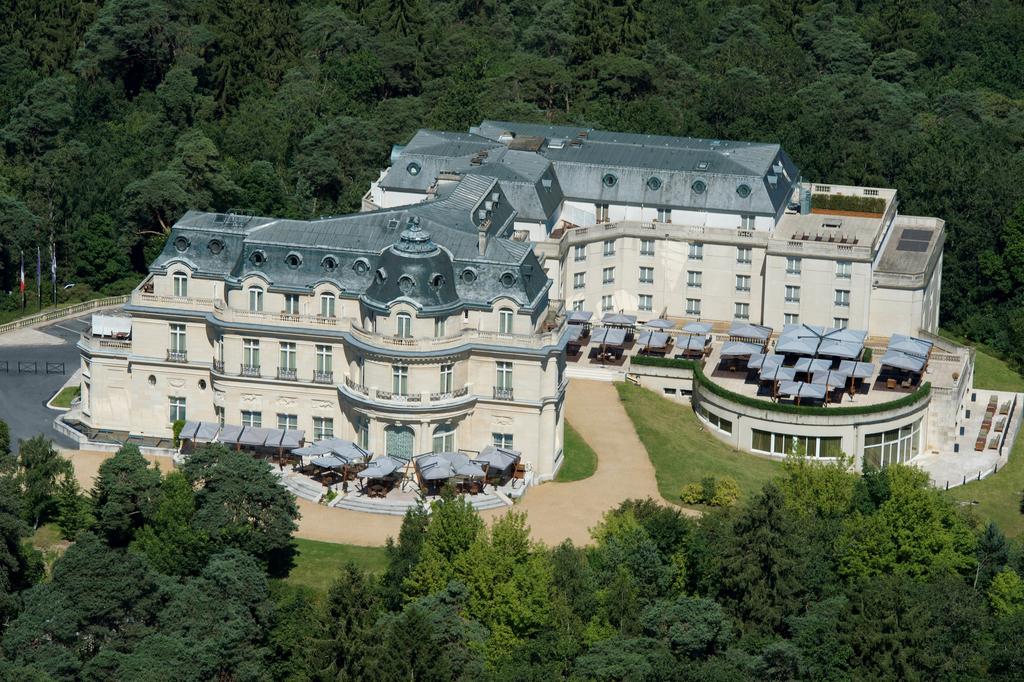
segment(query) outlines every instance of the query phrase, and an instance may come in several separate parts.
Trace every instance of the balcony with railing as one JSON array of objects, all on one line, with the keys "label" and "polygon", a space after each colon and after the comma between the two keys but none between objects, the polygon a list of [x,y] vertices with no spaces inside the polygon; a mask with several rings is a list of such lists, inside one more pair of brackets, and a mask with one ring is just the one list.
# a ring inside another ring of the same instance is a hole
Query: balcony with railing
[{"label": "balcony with railing", "polygon": [[510,387],[499,387],[495,386],[493,390],[493,398],[497,400],[503,400],[510,401],[514,400],[514,389]]},{"label": "balcony with railing", "polygon": [[294,368],[285,368],[279,367],[277,371],[277,378],[280,380],[293,381],[297,381],[298,377],[297,374],[297,370]]},{"label": "balcony with railing", "polygon": [[468,385],[448,392],[433,392],[429,394],[429,401],[432,403],[442,403],[455,401],[468,396],[470,387]]},{"label": "balcony with railing", "polygon": [[364,396],[368,396],[370,392],[366,386],[361,384],[354,381],[349,377],[346,376],[344,380],[345,386],[355,392]]},{"label": "balcony with railing", "polygon": [[315,370],[313,374],[313,382],[320,384],[334,384],[334,378],[333,371],[329,371]]},{"label": "balcony with railing", "polygon": [[422,394],[418,393],[404,393],[375,389],[374,396],[379,400],[400,403],[412,403],[417,404],[423,402]]},{"label": "balcony with railing", "polygon": [[240,375],[244,377],[255,377],[257,378],[261,377],[260,365],[248,365],[244,363],[240,365]]},{"label": "balcony with railing", "polygon": [[168,362],[181,363],[185,363],[188,361],[187,356],[187,351],[183,350],[176,350],[168,349],[166,353],[166,359]]},{"label": "balcony with railing", "polygon": [[92,351],[121,355],[126,355],[132,350],[132,343],[131,339],[119,339],[92,335],[88,330],[80,336],[80,345],[85,348]]},{"label": "balcony with railing", "polygon": [[212,365],[213,371],[222,374],[224,373],[224,360],[214,359]]},{"label": "balcony with railing", "polygon": [[342,392],[350,395],[357,399],[384,406],[435,406],[439,408],[475,401],[476,396],[472,394],[470,385],[463,386],[447,392],[398,392],[366,386],[358,383],[346,376],[343,382]]}]

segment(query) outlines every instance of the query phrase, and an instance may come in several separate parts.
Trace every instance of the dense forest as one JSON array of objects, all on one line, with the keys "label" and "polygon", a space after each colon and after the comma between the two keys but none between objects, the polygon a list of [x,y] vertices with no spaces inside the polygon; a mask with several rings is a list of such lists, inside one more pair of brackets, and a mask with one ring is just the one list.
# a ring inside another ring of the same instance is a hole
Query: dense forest
[{"label": "dense forest", "polygon": [[[297,510],[291,494],[278,485],[267,463],[217,445],[201,448],[179,469],[162,474],[130,444],[101,465],[93,490],[81,492],[67,463],[42,437],[21,443],[18,455],[9,454],[0,422],[0,679],[26,681],[338,681],[697,682],[724,680],[1020,680],[1024,671],[1024,545],[1006,539],[995,525],[984,525],[929,484],[924,473],[900,465],[856,476],[841,463],[823,466],[793,456],[780,476],[741,504],[694,519],[651,501],[626,501],[592,530],[593,545],[547,547],[531,541],[523,514],[512,512],[487,527],[466,501],[447,495],[427,513],[408,512],[381,574],[369,574],[350,564],[338,572],[326,593],[281,580],[291,569]],[[54,520],[71,544],[59,557],[45,559],[25,540],[33,525]]]},{"label": "dense forest", "polygon": [[[42,247],[44,277],[51,238],[56,241],[61,280],[79,282],[79,291],[123,292],[137,280],[170,224],[188,207],[304,217],[350,212],[388,157],[389,145],[406,141],[419,126],[461,130],[485,117],[577,123],[630,131],[782,142],[809,180],[897,187],[903,213],[940,216],[948,222],[942,315],[946,327],[992,345],[1019,364],[1024,357],[1024,217],[1024,6],[1015,0],[548,0],[544,2],[481,0],[307,0],[247,2],[159,0],[7,0],[0,36],[0,291],[15,288],[20,249],[27,253],[29,278],[34,278],[36,247]],[[17,297],[0,296],[0,310],[18,305]]]}]

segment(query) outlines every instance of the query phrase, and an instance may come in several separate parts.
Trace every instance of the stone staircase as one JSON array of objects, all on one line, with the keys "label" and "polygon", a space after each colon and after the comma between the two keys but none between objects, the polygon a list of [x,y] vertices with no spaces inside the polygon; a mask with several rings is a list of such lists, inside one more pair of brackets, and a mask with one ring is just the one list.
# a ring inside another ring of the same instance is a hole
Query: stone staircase
[{"label": "stone staircase", "polygon": [[625,377],[625,371],[621,368],[606,368],[574,364],[568,364],[565,371],[567,377],[572,378],[591,380],[610,382],[623,381]]},{"label": "stone staircase", "polygon": [[[419,507],[417,499],[401,498],[368,498],[353,492],[347,495],[338,497],[330,503],[331,507],[353,511],[398,516],[404,516],[408,509]],[[491,509],[505,508],[512,505],[512,500],[502,494],[490,494],[467,497],[475,510],[480,511]]]},{"label": "stone staircase", "polygon": [[325,493],[324,487],[311,480],[301,477],[296,476],[278,475],[279,483],[298,497],[314,502],[318,502]]}]

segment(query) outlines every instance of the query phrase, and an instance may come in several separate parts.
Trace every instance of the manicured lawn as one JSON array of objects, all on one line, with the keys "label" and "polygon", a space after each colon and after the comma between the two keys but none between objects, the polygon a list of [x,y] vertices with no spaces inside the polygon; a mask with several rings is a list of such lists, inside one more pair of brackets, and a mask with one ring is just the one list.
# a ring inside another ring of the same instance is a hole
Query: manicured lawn
[{"label": "manicured lawn", "polygon": [[666,500],[679,504],[679,492],[684,484],[700,482],[705,476],[730,477],[737,481],[744,497],[756,493],[766,481],[782,473],[782,464],[733,449],[708,432],[709,427],[700,421],[689,406],[669,400],[649,390],[627,383],[616,383],[619,396],[655,468],[659,491]]},{"label": "manicured lawn", "polygon": [[953,499],[968,502],[978,502],[972,507],[982,519],[995,521],[1006,534],[1012,537],[1024,535],[1024,515],[1019,511],[1022,492],[1024,488],[1024,437],[1018,435],[1007,464],[1003,469],[985,479],[951,489],[946,493]]},{"label": "manicured lawn", "polygon": [[63,388],[52,401],[51,403],[54,407],[70,409],[71,403],[75,398],[79,397],[81,389],[80,385],[75,385],[73,386],[68,386]]},{"label": "manicured lawn", "polygon": [[325,593],[346,562],[352,561],[365,570],[374,573],[381,573],[386,568],[386,556],[384,547],[365,547],[352,545],[328,543],[303,539],[296,539],[298,550],[294,565],[287,579],[289,583],[310,587]]},{"label": "manicured lawn", "polygon": [[982,345],[973,343],[944,330],[940,332],[942,336],[961,344],[974,346],[976,353],[974,386],[977,388],[1004,391],[1024,392],[1024,376],[1009,368],[994,352]]},{"label": "manicured lawn", "polygon": [[48,576],[54,563],[71,544],[63,539],[59,529],[55,523],[48,523],[37,528],[30,539],[31,544],[42,553],[46,572]]},{"label": "manicured lawn", "polygon": [[556,477],[556,481],[561,482],[577,481],[592,476],[596,470],[597,464],[597,455],[577,431],[566,421],[565,426],[564,449],[564,461]]}]

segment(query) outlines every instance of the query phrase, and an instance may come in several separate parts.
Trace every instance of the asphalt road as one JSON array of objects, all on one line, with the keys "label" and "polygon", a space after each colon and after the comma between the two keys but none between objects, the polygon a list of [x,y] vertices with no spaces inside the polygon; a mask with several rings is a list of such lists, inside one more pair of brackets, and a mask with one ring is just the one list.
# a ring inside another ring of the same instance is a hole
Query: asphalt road
[{"label": "asphalt road", "polygon": [[[60,339],[63,343],[52,345],[0,345],[0,419],[8,423],[11,431],[12,443],[41,434],[51,439],[58,445],[71,448],[78,447],[75,443],[53,429],[52,422],[59,412],[46,407],[46,403],[77,369],[80,363],[79,354],[75,346],[81,332],[89,326],[90,315],[81,318],[64,320],[36,330]],[[46,362],[64,364],[64,373],[46,373]],[[37,363],[38,372],[25,369],[19,373],[18,362],[25,363]],[[3,371],[3,361],[7,361],[8,371]]]}]

